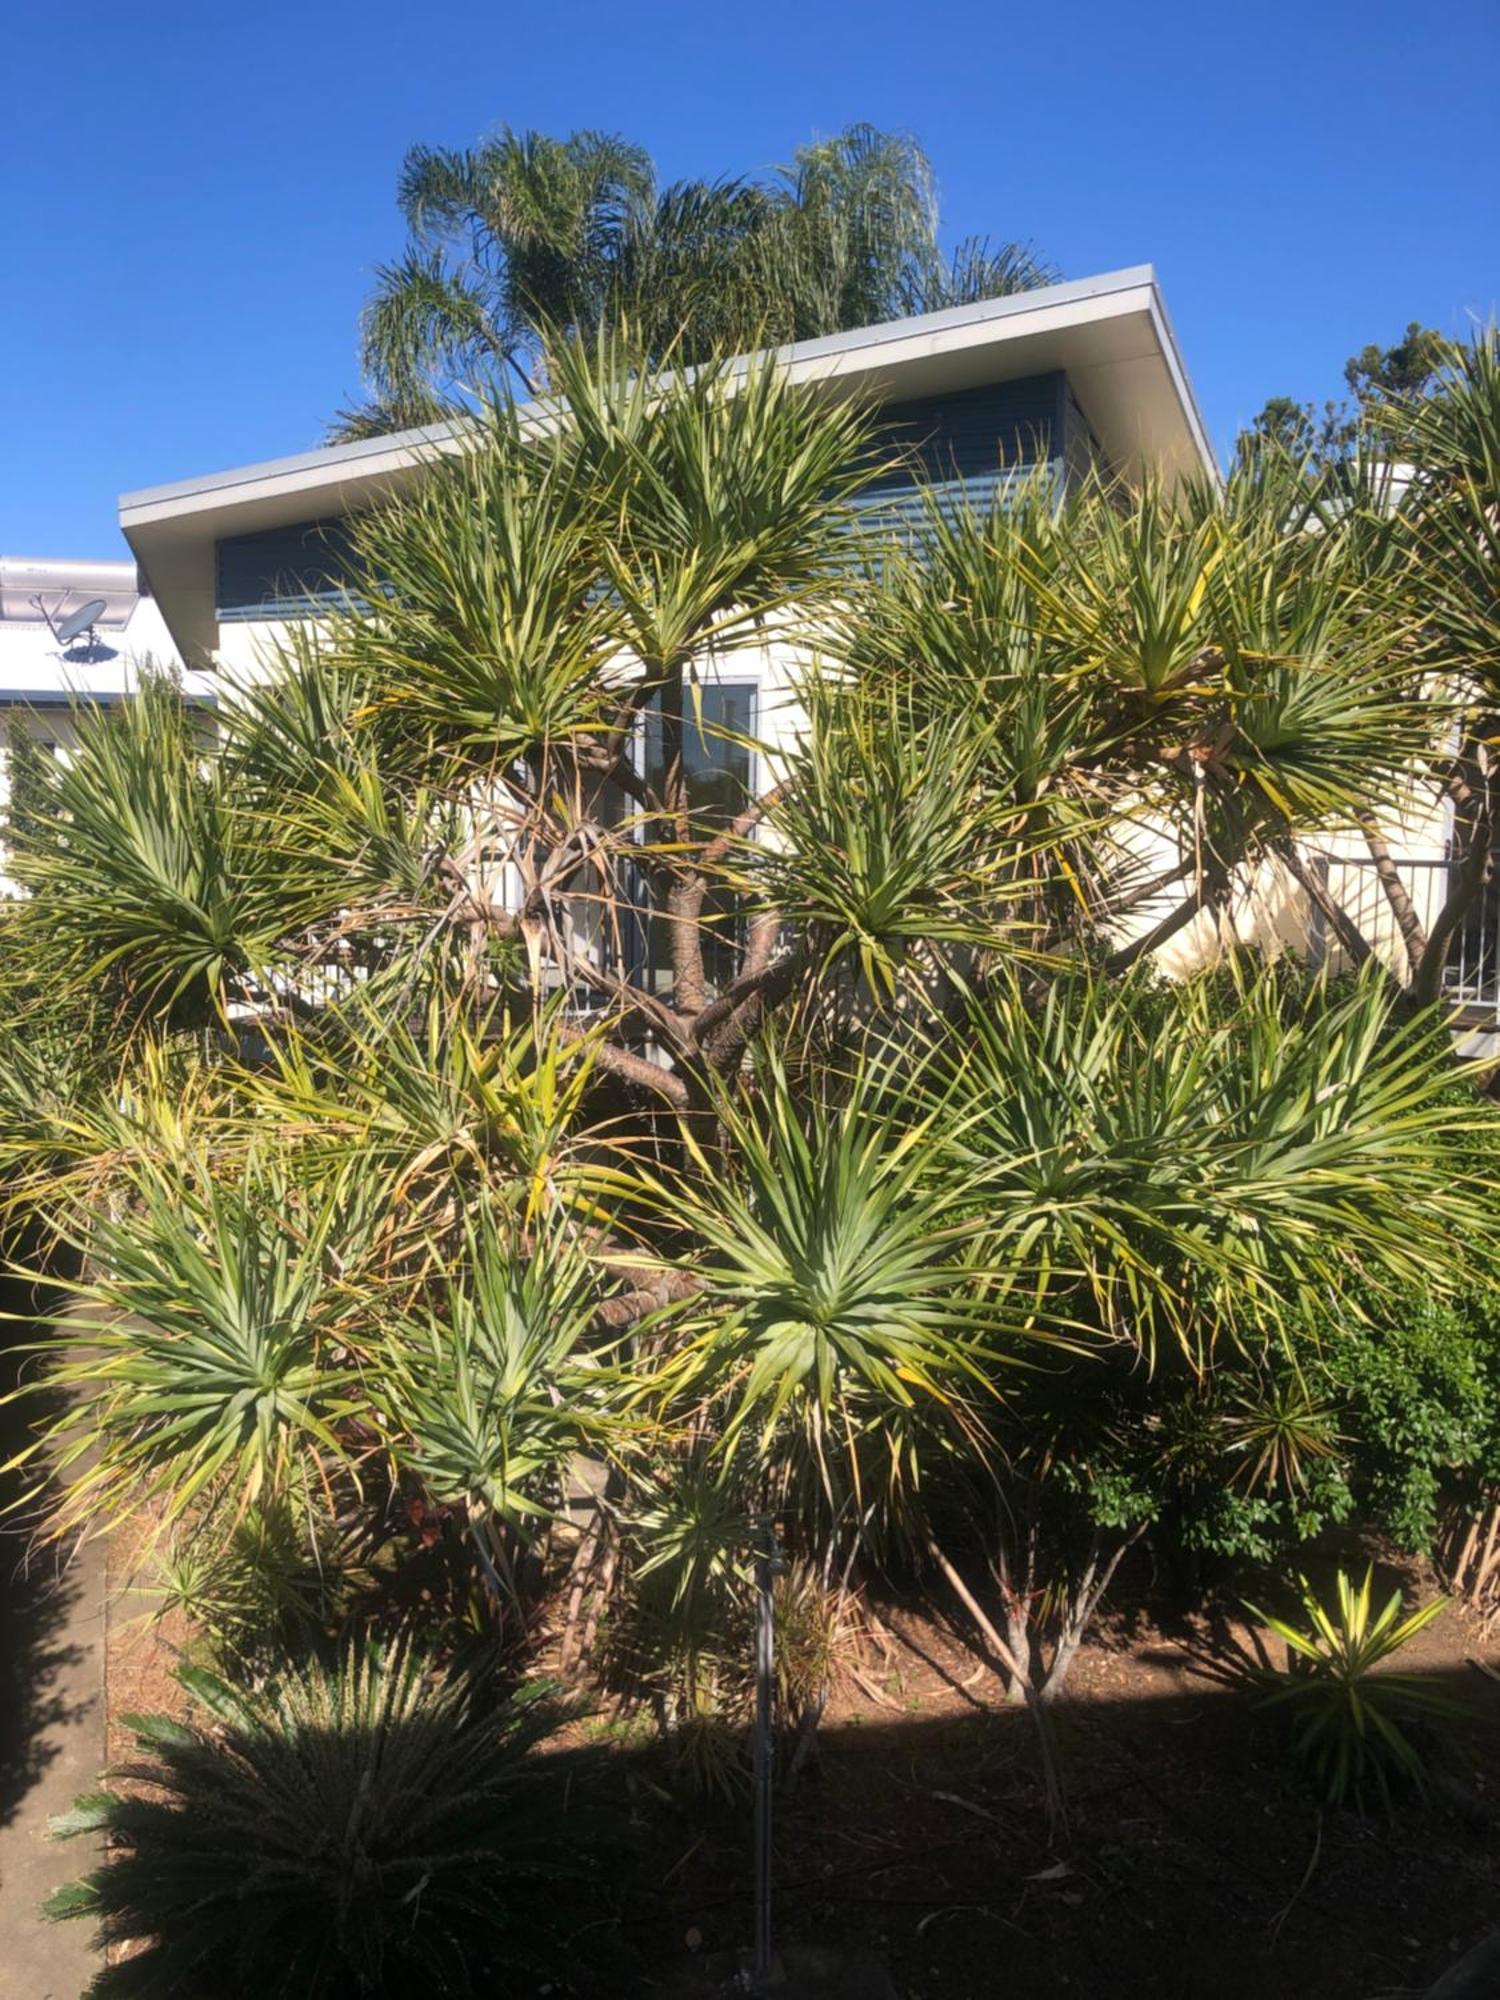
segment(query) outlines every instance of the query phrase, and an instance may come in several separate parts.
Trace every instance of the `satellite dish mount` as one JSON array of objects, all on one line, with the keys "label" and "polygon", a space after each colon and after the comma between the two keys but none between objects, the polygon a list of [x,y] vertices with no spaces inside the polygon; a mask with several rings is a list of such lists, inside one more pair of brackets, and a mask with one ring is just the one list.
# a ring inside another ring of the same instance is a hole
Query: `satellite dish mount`
[{"label": "satellite dish mount", "polygon": [[103,598],[92,598],[60,618],[50,613],[40,597],[32,597],[31,602],[46,623],[59,647],[66,654],[83,635],[87,635],[83,650],[86,656],[91,655],[96,647],[95,624],[107,611],[107,601]]}]

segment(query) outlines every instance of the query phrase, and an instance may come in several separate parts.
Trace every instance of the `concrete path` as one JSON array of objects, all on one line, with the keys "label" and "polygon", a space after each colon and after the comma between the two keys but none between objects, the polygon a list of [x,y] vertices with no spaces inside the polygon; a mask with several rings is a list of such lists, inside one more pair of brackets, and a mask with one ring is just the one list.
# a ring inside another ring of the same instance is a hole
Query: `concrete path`
[{"label": "concrete path", "polygon": [[[106,1584],[104,1541],[95,1540],[65,1559],[61,1550],[27,1554],[25,1540],[8,1522],[0,1537],[0,2000],[78,2000],[96,1971],[88,1922],[49,1923],[38,1914],[40,1900],[91,1869],[98,1849],[92,1841],[56,1842],[47,1836],[48,1817],[69,1810],[79,1793],[97,1789],[106,1758],[105,1662]],[[27,1343],[43,1330],[42,1316],[61,1301],[0,1275],[0,1393],[30,1378]],[[41,1397],[0,1403],[0,1465],[30,1442],[35,1424],[49,1412]],[[24,1493],[27,1473],[0,1479],[0,1500],[8,1502]]]},{"label": "concrete path", "polygon": [[16,1542],[0,1538],[0,1872],[0,2000],[79,2000],[96,1970],[88,1922],[50,1923],[38,1913],[41,1900],[91,1868],[96,1850],[90,1841],[60,1842],[48,1838],[47,1819],[70,1808],[80,1793],[96,1789],[105,1763],[105,1547],[101,1539],[84,1546],[60,1574],[50,1553],[18,1569]]}]

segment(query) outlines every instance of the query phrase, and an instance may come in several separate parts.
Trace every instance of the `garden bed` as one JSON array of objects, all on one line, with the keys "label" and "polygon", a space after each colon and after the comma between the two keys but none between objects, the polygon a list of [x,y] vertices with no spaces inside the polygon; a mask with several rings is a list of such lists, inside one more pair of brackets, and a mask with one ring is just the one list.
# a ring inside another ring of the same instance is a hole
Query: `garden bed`
[{"label": "garden bed", "polygon": [[[1277,1732],[1223,1676],[1252,1635],[1241,1622],[1195,1618],[1170,1626],[1128,1599],[1081,1653],[1055,1720],[1071,1815],[1067,1840],[1051,1841],[1030,1723],[952,1627],[914,1604],[885,1604],[839,1676],[812,1759],[777,1803],[776,1930],[782,1940],[880,1956],[904,2000],[1053,1992],[1242,2000],[1271,1995],[1350,2000],[1419,1993],[1500,1917],[1500,1676],[1500,1652],[1451,1606],[1404,1650],[1399,1664],[1460,1701],[1465,1713],[1432,1736],[1430,1793],[1400,1798],[1395,1812],[1318,1811],[1289,1774]],[[603,1710],[567,1730],[556,1754],[606,1751],[596,1782],[628,1832],[606,1894],[592,1900],[554,1993],[707,1994],[716,1956],[745,1944],[751,1930],[750,1801],[693,1803],[674,1793],[648,1723]],[[169,1669],[184,1635],[116,1619],[110,1643],[111,1745],[124,1748],[117,1713],[182,1700]],[[1380,1581],[1420,1583],[1414,1573],[1383,1565]]]}]

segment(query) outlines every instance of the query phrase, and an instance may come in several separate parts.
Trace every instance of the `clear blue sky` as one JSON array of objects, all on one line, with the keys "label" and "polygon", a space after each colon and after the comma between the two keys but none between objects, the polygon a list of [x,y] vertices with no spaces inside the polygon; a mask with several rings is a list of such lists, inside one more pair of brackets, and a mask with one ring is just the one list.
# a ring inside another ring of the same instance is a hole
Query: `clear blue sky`
[{"label": "clear blue sky", "polygon": [[394,179],[408,143],[464,144],[502,121],[557,133],[593,124],[645,142],[667,176],[747,172],[786,158],[800,141],[860,119],[916,132],[937,164],[948,232],[1030,238],[1072,277],[1146,260],[1156,263],[1197,389],[1220,450],[1271,392],[1317,399],[1340,392],[1343,359],[1367,340],[1394,341],[1412,317],[1457,332],[1499,296],[1500,5],[1494,0],[1425,7],[1385,0],[1253,0],[1251,5],[1083,0],[1017,7],[1004,0],[739,0],[735,7],[670,0],[401,4],[399,0],[136,0],[11,0],[4,33],[6,77],[0,124],[0,553],[65,556],[123,554],[113,511],[118,492],[314,446],[331,411],[358,388],[355,323],[372,267],[401,245]]}]

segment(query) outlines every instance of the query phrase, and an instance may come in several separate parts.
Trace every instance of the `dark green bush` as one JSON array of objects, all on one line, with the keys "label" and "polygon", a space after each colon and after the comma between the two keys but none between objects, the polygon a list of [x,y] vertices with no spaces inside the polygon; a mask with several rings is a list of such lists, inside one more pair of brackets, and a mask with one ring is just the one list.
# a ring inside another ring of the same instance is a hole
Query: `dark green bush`
[{"label": "dark green bush", "polygon": [[1328,1338],[1325,1363],[1345,1409],[1348,1459],[1363,1513],[1410,1553],[1430,1553],[1437,1539],[1443,1505],[1482,1491],[1500,1476],[1500,1293],[1478,1287],[1451,1304],[1418,1297],[1370,1323],[1347,1326]]}]

